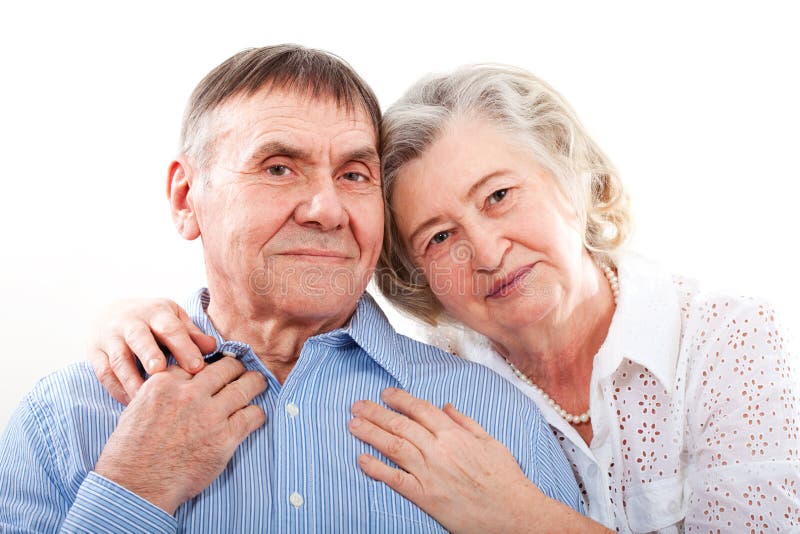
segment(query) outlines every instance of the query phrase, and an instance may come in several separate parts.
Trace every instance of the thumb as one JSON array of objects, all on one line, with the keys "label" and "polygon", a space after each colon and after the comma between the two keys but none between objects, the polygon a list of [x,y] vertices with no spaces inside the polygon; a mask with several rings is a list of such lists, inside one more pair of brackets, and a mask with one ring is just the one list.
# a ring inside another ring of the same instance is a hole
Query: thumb
[{"label": "thumb", "polygon": [[212,353],[216,350],[217,342],[215,338],[202,332],[202,331],[185,312],[182,308],[179,308],[178,316],[181,321],[187,328],[189,336],[198,348],[202,354],[207,354]]}]

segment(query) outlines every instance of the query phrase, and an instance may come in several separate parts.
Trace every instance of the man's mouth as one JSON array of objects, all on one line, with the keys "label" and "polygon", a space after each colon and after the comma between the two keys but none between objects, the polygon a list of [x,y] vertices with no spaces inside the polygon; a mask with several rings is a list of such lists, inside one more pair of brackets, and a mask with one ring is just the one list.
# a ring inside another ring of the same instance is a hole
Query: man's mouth
[{"label": "man's mouth", "polygon": [[305,248],[303,249],[296,249],[283,252],[277,255],[295,257],[299,259],[323,260],[338,260],[351,259],[350,255],[342,251],[325,249],[315,249]]}]

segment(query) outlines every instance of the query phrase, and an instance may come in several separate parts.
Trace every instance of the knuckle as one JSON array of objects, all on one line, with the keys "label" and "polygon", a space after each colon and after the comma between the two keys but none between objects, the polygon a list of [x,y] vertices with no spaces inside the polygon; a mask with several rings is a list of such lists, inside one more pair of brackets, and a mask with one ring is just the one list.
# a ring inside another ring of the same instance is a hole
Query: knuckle
[{"label": "knuckle", "polygon": [[433,406],[427,402],[420,399],[416,399],[410,402],[410,412],[421,415],[425,415],[429,414],[432,410]]},{"label": "knuckle", "polygon": [[232,423],[232,432],[231,439],[235,442],[240,442],[248,436],[254,429],[258,427],[260,422],[264,420],[264,413],[259,409],[242,409],[231,419]]},{"label": "knuckle", "polygon": [[225,380],[225,376],[219,365],[214,364],[206,367],[202,370],[196,376],[203,374],[210,378],[213,382],[218,383],[227,383],[227,380]]},{"label": "knuckle", "polygon": [[134,339],[142,336],[148,334],[150,330],[146,324],[136,318],[135,320],[125,321],[121,326],[122,333],[125,339]]},{"label": "knuckle", "polygon": [[116,368],[120,368],[121,366],[129,361],[129,357],[126,351],[121,347],[117,347],[108,353],[108,361],[111,367]]},{"label": "knuckle", "polygon": [[156,392],[161,395],[174,394],[179,398],[188,395],[192,390],[192,388],[180,388],[175,386],[177,386],[173,377],[170,373],[157,373],[149,378],[145,383],[147,385]]},{"label": "knuckle", "polygon": [[102,366],[95,367],[95,372],[98,379],[102,384],[106,385],[114,383],[116,380],[116,376],[111,367],[106,364],[100,365]]},{"label": "knuckle", "polygon": [[193,387],[187,387],[173,388],[172,384],[165,382],[159,390],[159,391],[165,398],[167,395],[174,396],[176,403],[182,405],[191,405],[196,403],[198,395]]},{"label": "knuckle", "polygon": [[252,398],[249,392],[245,388],[242,383],[237,381],[230,384],[228,387],[232,388],[232,393],[236,398],[238,404],[242,406],[248,404]]},{"label": "knuckle", "polygon": [[214,370],[214,378],[226,383],[236,379],[243,375],[246,370],[244,366],[238,359],[229,356],[225,356],[217,362],[208,367]]},{"label": "knuckle", "polygon": [[386,449],[389,456],[397,456],[403,452],[406,448],[406,444],[405,440],[399,438],[393,437],[387,442]]},{"label": "knuckle", "polygon": [[225,365],[232,370],[243,373],[245,370],[244,364],[238,359],[234,357],[230,356],[226,356],[220,361],[226,361]]},{"label": "knuckle", "polygon": [[185,330],[184,326],[173,314],[161,313],[153,317],[151,325],[154,331],[166,337],[172,337],[181,334]]},{"label": "knuckle", "polygon": [[405,474],[400,471],[396,471],[388,477],[387,484],[394,489],[398,491],[405,486]]},{"label": "knuckle", "polygon": [[408,430],[409,422],[407,418],[401,416],[397,416],[392,418],[388,423],[388,428],[391,433],[396,434],[404,434]]},{"label": "knuckle", "polygon": [[171,311],[173,302],[172,300],[165,298],[157,298],[153,300],[153,305],[155,309],[159,309],[159,308]]}]

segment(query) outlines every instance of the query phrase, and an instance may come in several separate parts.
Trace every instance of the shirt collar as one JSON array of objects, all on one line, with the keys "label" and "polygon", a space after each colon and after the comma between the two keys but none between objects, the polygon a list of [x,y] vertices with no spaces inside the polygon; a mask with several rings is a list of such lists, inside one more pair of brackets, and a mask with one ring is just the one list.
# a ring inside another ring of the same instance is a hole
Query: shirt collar
[{"label": "shirt collar", "polygon": [[595,357],[594,370],[598,379],[611,375],[619,366],[623,358],[633,361],[647,368],[668,390],[673,387],[680,346],[681,312],[676,291],[671,275],[656,265],[637,256],[625,255],[617,264],[619,283],[619,293],[616,309],[606,339]]},{"label": "shirt collar", "polygon": [[398,334],[391,325],[387,318],[375,301],[366,291],[359,300],[356,310],[345,330],[360,347],[375,360],[378,364],[398,381],[403,388],[407,389],[409,385],[408,376],[408,366],[406,361],[398,347]]},{"label": "shirt collar", "polygon": [[[364,293],[357,303],[356,309],[347,325],[332,331],[309,338],[329,345],[342,346],[355,342],[359,346],[380,366],[397,380],[402,388],[408,389],[408,371],[406,363],[397,347],[397,334],[375,301],[368,293]],[[207,355],[205,359],[215,359],[222,351],[231,352],[240,358],[252,351],[246,343],[235,341],[226,341],[213,325],[206,311],[211,299],[208,288],[201,288],[190,297],[185,308],[193,321],[205,334],[215,337],[217,344],[215,351]]]}]

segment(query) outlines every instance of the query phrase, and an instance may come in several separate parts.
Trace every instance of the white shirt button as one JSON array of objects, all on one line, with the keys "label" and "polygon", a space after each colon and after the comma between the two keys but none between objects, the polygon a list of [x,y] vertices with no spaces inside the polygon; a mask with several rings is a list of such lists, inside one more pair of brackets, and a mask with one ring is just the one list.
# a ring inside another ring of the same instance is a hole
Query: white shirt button
[{"label": "white shirt button", "polygon": [[303,498],[299,493],[295,492],[290,495],[289,500],[292,505],[296,508],[300,508],[304,503],[304,499]]},{"label": "white shirt button", "polygon": [[299,414],[299,408],[295,403],[291,402],[286,405],[286,411],[288,415],[292,418],[293,418]]},{"label": "white shirt button", "polygon": [[236,359],[237,357],[238,356],[234,353],[229,351],[223,351],[222,354],[223,356],[230,357]]}]

